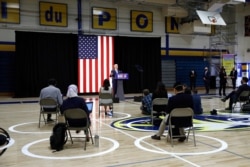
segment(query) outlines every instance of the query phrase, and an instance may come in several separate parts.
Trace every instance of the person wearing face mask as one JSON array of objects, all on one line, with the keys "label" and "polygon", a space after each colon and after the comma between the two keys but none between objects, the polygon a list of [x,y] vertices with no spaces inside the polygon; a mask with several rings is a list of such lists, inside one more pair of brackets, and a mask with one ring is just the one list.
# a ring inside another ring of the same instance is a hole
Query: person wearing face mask
[{"label": "person wearing face mask", "polygon": [[203,79],[204,83],[206,92],[206,94],[209,94],[210,82],[210,70],[209,72],[208,67],[206,67],[204,68]]},{"label": "person wearing face mask", "polygon": [[[184,93],[183,84],[176,82],[173,87],[175,95],[169,98],[166,113],[167,114],[165,117],[161,122],[158,132],[154,135],[150,137],[155,140],[160,140],[165,130],[166,126],[168,122],[168,117],[171,111],[176,108],[184,108],[189,107],[193,109],[194,108],[192,95],[187,93]],[[173,131],[174,135],[184,135],[184,131],[183,128],[173,128]],[[180,142],[181,142],[185,141],[186,137],[181,137],[177,140]]]},{"label": "person wearing face mask", "polygon": [[189,74],[190,84],[190,89],[193,90],[196,88],[196,79],[197,75],[195,70],[191,70]]},{"label": "person wearing face mask", "polygon": [[235,70],[235,67],[233,67],[230,73],[230,75],[229,75],[232,81],[233,90],[234,88],[235,90],[236,86],[237,75],[238,75],[236,68]]},{"label": "person wearing face mask", "polygon": [[117,81],[117,76],[120,71],[118,69],[118,64],[114,64],[114,67],[111,71],[110,76],[112,79],[113,94],[114,98],[116,96],[117,90],[117,83],[118,79]]},{"label": "person wearing face mask", "polygon": [[[72,84],[70,85],[69,86],[67,92],[67,99],[64,100],[63,103],[60,108],[61,114],[63,114],[65,110],[69,109],[78,108],[83,109],[86,113],[89,121],[90,123],[89,112],[89,111],[84,98],[78,96],[78,89],[76,85]],[[86,140],[89,141],[89,136],[88,132],[85,131],[86,136]],[[80,131],[76,131],[76,133],[80,133]]]},{"label": "person wearing face mask", "polygon": [[234,90],[225,97],[221,99],[222,102],[226,102],[229,98],[229,107],[228,107],[224,110],[232,110],[232,106],[234,102],[235,103],[240,95],[243,91],[250,91],[250,86],[246,83],[248,83],[248,78],[246,77],[242,77],[241,83],[241,87],[240,85],[237,90]]},{"label": "person wearing face mask", "polygon": [[220,91],[223,91],[223,96],[226,96],[226,92],[225,94],[226,90],[227,79],[227,75],[224,67],[222,66],[219,73],[220,82],[219,91],[219,96],[222,96],[222,92]]}]

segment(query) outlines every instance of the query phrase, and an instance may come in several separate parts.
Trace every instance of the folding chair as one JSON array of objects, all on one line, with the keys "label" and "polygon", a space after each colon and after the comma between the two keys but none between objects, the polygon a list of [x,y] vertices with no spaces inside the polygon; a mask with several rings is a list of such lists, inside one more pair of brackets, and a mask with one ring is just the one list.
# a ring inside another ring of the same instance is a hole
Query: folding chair
[{"label": "folding chair", "polygon": [[[171,146],[173,147],[173,139],[177,137],[182,137],[186,137],[186,141],[188,141],[189,135],[191,130],[192,130],[193,136],[194,146],[196,146],[195,133],[195,131],[193,125],[193,116],[194,114],[192,109],[190,108],[176,108],[172,110],[169,115],[168,126],[169,131],[167,139],[170,138],[171,142]],[[185,131],[184,134],[185,132],[184,136],[182,134],[178,135],[174,135],[173,132],[172,128],[186,128],[188,129],[187,135]]]},{"label": "folding chair", "polygon": [[[101,106],[108,107],[112,107],[112,111],[114,111],[113,104],[113,98],[112,94],[108,93],[100,93],[99,96],[99,117],[100,115],[101,110],[100,108]],[[108,102],[105,102],[106,101]]]},{"label": "folding chair", "polygon": [[240,113],[242,109],[242,107],[243,105],[249,102],[250,98],[249,100],[250,92],[250,91],[245,91],[241,92],[241,93],[235,102],[232,108],[232,113],[236,107],[237,102],[239,102],[240,106]]},{"label": "folding chair", "polygon": [[79,108],[75,108],[73,109],[68,109],[64,111],[64,114],[67,127],[67,131],[70,137],[72,145],[73,143],[73,138],[85,138],[84,145],[84,150],[86,150],[86,148],[87,138],[85,137],[72,136],[70,131],[73,130],[78,131],[83,130],[86,134],[87,136],[88,132],[91,139],[93,145],[93,139],[90,127],[90,122],[87,115],[85,111]]},{"label": "folding chair", "polygon": [[152,103],[151,118],[152,126],[154,123],[154,121],[155,115],[157,119],[160,115],[165,115],[166,113],[166,109],[168,102],[168,98],[156,98],[154,99],[153,99]]},{"label": "folding chair", "polygon": [[59,113],[59,108],[57,103],[54,99],[50,98],[44,98],[39,101],[40,106],[39,123],[38,127],[40,128],[40,123],[41,125],[42,120],[41,120],[43,116],[43,121],[46,125],[48,122],[46,121],[45,114],[54,114],[56,115],[56,119],[55,122],[56,124],[58,120],[58,116],[60,112]]}]

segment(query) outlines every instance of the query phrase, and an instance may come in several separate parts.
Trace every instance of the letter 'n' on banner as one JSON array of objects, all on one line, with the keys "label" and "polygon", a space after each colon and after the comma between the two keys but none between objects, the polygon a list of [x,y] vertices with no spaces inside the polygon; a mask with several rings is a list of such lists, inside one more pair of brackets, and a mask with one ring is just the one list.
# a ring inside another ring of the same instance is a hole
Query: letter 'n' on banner
[{"label": "letter 'n' on banner", "polygon": [[173,33],[178,34],[179,32],[178,28],[179,18],[173,17],[165,17],[165,32],[168,33]]}]

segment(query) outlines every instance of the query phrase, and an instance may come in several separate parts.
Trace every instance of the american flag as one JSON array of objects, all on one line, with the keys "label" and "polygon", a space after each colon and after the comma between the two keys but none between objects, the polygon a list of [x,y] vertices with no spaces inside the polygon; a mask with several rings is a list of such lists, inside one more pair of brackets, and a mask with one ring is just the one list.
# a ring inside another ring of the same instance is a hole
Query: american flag
[{"label": "american flag", "polygon": [[103,36],[83,35],[79,35],[78,40],[78,80],[79,93],[94,93],[99,92],[99,90],[101,86],[104,79],[109,78],[110,72],[113,66],[114,62],[113,63],[114,57],[114,38],[110,36]]}]

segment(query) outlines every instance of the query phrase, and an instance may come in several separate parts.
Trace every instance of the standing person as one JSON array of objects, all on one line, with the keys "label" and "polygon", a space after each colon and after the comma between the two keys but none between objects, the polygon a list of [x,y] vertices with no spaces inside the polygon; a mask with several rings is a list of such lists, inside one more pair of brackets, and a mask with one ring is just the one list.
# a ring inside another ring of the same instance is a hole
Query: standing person
[{"label": "standing person", "polygon": [[[168,122],[168,115],[173,109],[178,108],[184,108],[189,107],[193,109],[193,99],[191,94],[184,93],[183,85],[178,82],[173,85],[175,95],[169,98],[168,103],[167,109],[166,113],[167,113],[166,117],[163,119],[161,123],[158,132],[154,135],[150,137],[155,140],[160,140],[165,130],[167,122]],[[183,128],[173,128],[173,131],[175,135],[184,135],[184,131]],[[180,139],[179,137],[179,142],[183,142],[186,138],[187,137],[181,137]]]},{"label": "standing person", "polygon": [[[42,89],[41,88],[40,95],[40,99],[49,98],[51,98],[54,99],[57,103],[59,105],[52,108],[45,108],[46,111],[55,111],[56,107],[60,107],[62,105],[63,101],[63,99],[60,89],[56,87],[57,81],[54,79],[52,78],[48,80],[48,86]],[[47,117],[47,122],[52,122],[53,120],[51,118],[51,114],[48,114]]]},{"label": "standing person", "polygon": [[236,87],[237,73],[237,71],[234,66],[231,71],[229,76],[231,77],[233,89],[237,88]]},{"label": "standing person", "polygon": [[232,110],[232,106],[234,102],[235,103],[240,95],[243,91],[250,91],[250,86],[246,83],[248,83],[248,78],[246,77],[242,77],[241,83],[242,85],[238,87],[238,89],[237,90],[233,90],[232,92],[222,99],[220,100],[224,102],[229,99],[229,107],[226,108],[226,110]]},{"label": "standing person", "polygon": [[118,64],[114,64],[114,67],[111,71],[110,76],[112,79],[113,94],[114,98],[116,96],[117,90],[117,76],[120,71],[118,69]]},{"label": "standing person", "polygon": [[210,70],[209,72],[208,67],[206,67],[204,68],[203,79],[204,83],[206,92],[206,94],[209,94],[210,82]]},{"label": "standing person", "polygon": [[193,103],[194,107],[193,106],[194,110],[194,114],[198,114],[196,115],[201,114],[203,113],[203,110],[201,102],[201,98],[199,94],[198,95],[198,90],[196,89],[194,90],[193,91],[193,96],[192,94],[193,99]]},{"label": "standing person", "polygon": [[[103,84],[101,88],[100,89],[99,94],[102,93],[108,93],[112,95],[113,91],[111,87],[110,86],[110,81],[107,79],[106,78],[103,82]],[[111,99],[99,99],[100,103],[111,103],[114,101]],[[108,115],[107,110],[107,106],[104,106],[105,111],[105,115]],[[110,114],[112,114],[112,108],[113,107],[109,106],[110,112],[111,110]]]},{"label": "standing person", "polygon": [[223,96],[226,96],[225,89],[226,91],[227,76],[226,72],[224,67],[222,66],[219,73],[220,82],[219,91],[219,96],[221,96],[222,95],[221,92],[222,90],[223,92]]},{"label": "standing person", "polygon": [[144,89],[143,91],[143,95],[142,102],[140,109],[142,112],[142,114],[146,115],[150,115],[151,114],[152,104],[152,95],[150,93],[148,89]]},{"label": "standing person", "polygon": [[189,74],[190,84],[190,89],[193,90],[196,88],[196,79],[197,75],[195,70],[191,70]]},{"label": "standing person", "polygon": [[[78,89],[76,85],[72,84],[70,85],[69,86],[67,92],[67,99],[64,100],[63,103],[60,108],[61,114],[63,114],[65,110],[69,109],[78,108],[83,109],[86,113],[90,123],[89,112],[89,111],[84,98],[78,96]],[[89,141],[89,135],[87,131],[85,131],[86,136],[86,140]],[[76,133],[78,133],[81,131],[76,131]]]}]

